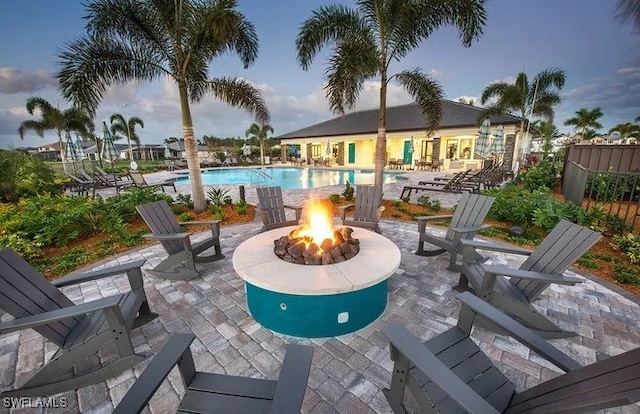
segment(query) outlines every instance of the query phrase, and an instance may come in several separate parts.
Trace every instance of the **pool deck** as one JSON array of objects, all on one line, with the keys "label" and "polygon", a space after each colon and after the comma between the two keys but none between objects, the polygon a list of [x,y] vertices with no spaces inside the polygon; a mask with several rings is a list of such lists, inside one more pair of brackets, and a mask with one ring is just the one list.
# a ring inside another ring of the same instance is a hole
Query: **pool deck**
[{"label": "pool deck", "polygon": [[[445,269],[449,260],[447,254],[428,258],[414,255],[418,236],[416,224],[384,220],[380,224],[382,233],[396,244],[401,252],[401,267],[389,278],[388,305],[381,317],[370,325],[354,333],[326,339],[296,339],[274,333],[258,325],[247,312],[243,282],[233,270],[232,257],[236,246],[259,232],[261,225],[257,220],[252,223],[222,227],[221,242],[226,259],[200,267],[203,276],[187,281],[173,282],[144,275],[144,283],[152,310],[160,314],[159,318],[132,333],[135,351],[147,355],[145,361],[104,382],[60,395],[67,398],[68,407],[45,410],[0,408],[0,413],[51,412],[109,413],[172,333],[193,331],[197,337],[191,346],[197,370],[272,379],[278,375],[286,344],[296,340],[314,346],[315,350],[302,413],[391,413],[381,390],[390,384],[391,370],[388,342],[380,330],[386,321],[397,320],[422,339],[429,339],[456,324],[460,306],[451,287],[456,284],[458,275]],[[553,344],[582,364],[595,363],[597,351],[614,355],[640,346],[640,301],[638,297],[598,281],[593,276],[585,275],[585,281],[576,287],[552,286],[543,293],[536,307],[563,328],[578,332],[581,336],[560,340],[552,340]],[[513,339],[476,327],[472,335],[505,375],[522,390],[558,375],[560,371]],[[22,383],[38,369],[56,348],[33,331],[29,330],[0,336],[0,390]],[[126,277],[120,276],[62,289],[75,302],[85,302],[128,290]],[[174,369],[151,401],[147,412],[156,413],[174,412],[183,390],[178,372]],[[90,268],[110,266],[132,260],[147,259],[144,269],[154,267],[166,255],[161,247],[155,244],[134,249]],[[324,196],[342,191],[343,185],[319,189],[284,191],[285,203],[300,203],[312,194]],[[489,262],[518,266],[522,258],[504,254],[493,254]],[[453,206],[460,195],[433,192],[428,195],[441,199],[444,206]],[[398,198],[404,182],[384,186],[385,199]],[[640,413],[640,404],[604,411],[608,413]],[[410,184],[434,174],[408,171]],[[160,173],[147,176],[149,183],[167,178],[170,173]],[[247,187],[247,202],[257,202],[255,191]],[[113,357],[113,348],[100,353],[102,360]],[[99,362],[97,357],[83,364],[85,368]],[[231,188],[231,196],[237,200],[238,188]],[[444,234],[445,229],[431,228],[435,233]],[[179,192],[189,192],[180,185]]]}]

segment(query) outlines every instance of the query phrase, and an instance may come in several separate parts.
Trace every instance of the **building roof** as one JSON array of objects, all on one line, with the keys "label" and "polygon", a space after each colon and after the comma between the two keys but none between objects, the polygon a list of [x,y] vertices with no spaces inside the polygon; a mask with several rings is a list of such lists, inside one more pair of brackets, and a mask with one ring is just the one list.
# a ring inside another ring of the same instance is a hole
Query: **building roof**
[{"label": "building roof", "polygon": [[[377,133],[379,109],[376,109],[354,112],[304,128],[275,137],[277,139],[283,139],[363,134]],[[425,129],[425,121],[418,103],[404,105],[387,108],[386,128],[388,132],[412,131]],[[444,99],[442,103],[442,115],[440,129],[478,126],[477,120],[483,108],[476,107]],[[519,124],[521,118],[509,115],[490,116],[491,125],[508,124]]]}]

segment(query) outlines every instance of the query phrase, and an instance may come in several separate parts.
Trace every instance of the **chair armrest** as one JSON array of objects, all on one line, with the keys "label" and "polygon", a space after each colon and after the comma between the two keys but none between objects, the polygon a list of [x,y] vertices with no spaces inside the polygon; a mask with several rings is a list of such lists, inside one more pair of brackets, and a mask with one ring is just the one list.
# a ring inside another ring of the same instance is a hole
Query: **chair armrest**
[{"label": "chair armrest", "polygon": [[468,412],[476,414],[484,413],[491,414],[498,414],[499,412],[474,391],[448,368],[426,347],[422,345],[418,339],[405,328],[397,322],[393,321],[386,324],[383,328],[383,332],[393,346],[428,377],[432,381],[440,387],[451,399],[455,401]]},{"label": "chair armrest", "polygon": [[301,210],[305,207],[300,206],[286,205],[285,205],[282,207],[294,210]]},{"label": "chair armrest", "polygon": [[341,220],[343,220],[344,221],[346,217],[346,210],[350,208],[355,207],[355,204],[352,203],[352,204],[343,205],[338,207],[339,212]]},{"label": "chair armrest", "polygon": [[473,247],[480,250],[490,250],[492,251],[510,253],[524,255],[530,255],[532,251],[514,246],[499,243],[487,242],[481,242],[477,240],[461,240],[460,242],[463,247]]},{"label": "chair armrest", "polygon": [[142,373],[115,408],[112,414],[121,414],[140,413],[144,408],[175,365],[179,363],[185,353],[190,351],[190,345],[195,338],[194,334],[174,334],[158,353],[151,361]]},{"label": "chair armrest", "polygon": [[221,220],[213,220],[209,221],[193,221],[179,222],[180,225],[208,225],[217,224],[221,223]]},{"label": "chair armrest", "polygon": [[143,238],[148,239],[154,239],[162,241],[163,240],[180,240],[186,238],[190,236],[190,233],[174,233],[176,234],[158,235],[152,234],[148,234],[142,235]]},{"label": "chair armrest", "polygon": [[435,216],[418,216],[414,218],[419,221],[423,220],[425,221],[438,220],[449,219],[453,217],[453,215],[439,215]]},{"label": "chair armrest", "polygon": [[381,205],[376,211],[376,221],[378,221],[380,220],[385,209],[385,208],[386,207]]},{"label": "chair armrest", "polygon": [[491,265],[481,264],[486,273],[531,280],[565,285],[573,285],[584,282],[583,280],[578,278],[556,274],[545,273],[511,268],[504,265]]},{"label": "chair armrest", "polygon": [[457,299],[463,303],[463,311],[465,306],[507,331],[509,335],[528,347],[533,351],[566,372],[572,371],[582,367],[581,365],[559,350],[537,334],[498,310],[488,303],[469,292],[465,292],[456,296]]},{"label": "chair armrest", "polygon": [[25,329],[44,325],[61,320],[68,319],[77,316],[84,315],[88,313],[113,307],[116,312],[120,313],[119,302],[123,295],[116,295],[105,298],[89,302],[41,313],[36,315],[28,316],[19,318],[0,324],[0,334],[3,334]]},{"label": "chair armrest", "polygon": [[283,363],[281,368],[272,403],[270,413],[277,414],[299,413],[301,409],[305,392],[307,387],[307,383],[312,361],[313,347],[304,345],[294,344],[289,344],[287,348]]},{"label": "chair armrest", "polygon": [[144,264],[145,260],[136,261],[102,269],[78,274],[74,274],[68,275],[53,281],[52,284],[57,287],[62,287],[70,285],[99,279],[111,276],[131,272],[129,271],[141,268]]},{"label": "chair armrest", "polygon": [[451,228],[452,231],[456,233],[469,233],[476,232],[492,227],[492,225],[488,224],[484,224],[482,225],[470,227],[461,227]]}]

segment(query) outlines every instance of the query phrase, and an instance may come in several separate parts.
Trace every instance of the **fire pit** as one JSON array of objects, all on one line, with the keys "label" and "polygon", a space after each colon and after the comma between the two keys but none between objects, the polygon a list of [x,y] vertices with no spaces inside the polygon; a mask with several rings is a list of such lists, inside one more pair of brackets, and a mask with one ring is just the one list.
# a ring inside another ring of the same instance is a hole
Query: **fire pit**
[{"label": "fire pit", "polygon": [[291,263],[306,265],[325,265],[343,262],[357,255],[360,249],[359,240],[352,237],[353,229],[346,227],[334,231],[330,210],[320,202],[311,201],[305,208],[304,222],[300,227],[296,228],[288,234],[274,241],[274,253],[281,259]]},{"label": "fire pit", "polygon": [[[368,230],[355,228],[350,236],[358,239],[359,252],[350,259],[331,264],[306,266],[281,259],[274,252],[275,241],[290,234],[297,227],[284,227],[259,234],[242,243],[235,251],[233,257],[233,268],[245,282],[247,306],[254,319],[266,328],[288,335],[308,338],[331,337],[356,331],[376,320],[386,308],[388,278],[398,269],[401,255],[398,247],[384,236]],[[348,232],[344,227],[330,231]]]}]

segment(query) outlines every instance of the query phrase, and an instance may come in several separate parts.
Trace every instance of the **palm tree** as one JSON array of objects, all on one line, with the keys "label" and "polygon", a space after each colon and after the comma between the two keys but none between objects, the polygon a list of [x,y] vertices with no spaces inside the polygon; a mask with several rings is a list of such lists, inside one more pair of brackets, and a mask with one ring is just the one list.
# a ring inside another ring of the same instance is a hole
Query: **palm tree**
[{"label": "palm tree", "polygon": [[620,132],[621,138],[636,137],[640,136],[640,126],[632,123],[628,122],[623,124],[618,124],[609,130],[609,133],[616,131]]},{"label": "palm tree", "polygon": [[640,33],[640,0],[617,0],[615,8],[616,8],[616,20],[621,24],[632,23],[633,29],[636,33]]},{"label": "palm tree", "polygon": [[144,122],[138,117],[132,117],[126,120],[124,116],[118,113],[116,113],[111,115],[110,120],[110,128],[111,132],[115,137],[115,139],[120,139],[124,136],[126,138],[129,145],[129,157],[132,162],[133,160],[133,155],[131,147],[132,140],[139,148],[141,141],[135,130],[135,126],[139,124],[141,128],[144,128]]},{"label": "palm tree", "polygon": [[[526,73],[520,71],[514,83],[496,82],[490,84],[483,90],[480,103],[485,104],[492,98],[497,98],[496,102],[486,107],[478,119],[483,119],[492,115],[512,114],[521,118],[520,125],[520,135],[524,134],[526,124],[532,115],[543,117],[551,123],[554,115],[553,106],[562,102],[558,91],[564,86],[566,78],[565,72],[557,68],[550,68],[538,73],[530,82]],[[514,153],[518,156],[528,152],[528,141],[523,145],[523,138],[515,143]],[[524,141],[529,139],[525,136]]]},{"label": "palm tree", "polygon": [[356,0],[356,8],[339,5],[320,6],[302,25],[296,41],[298,62],[304,70],[308,70],[314,58],[324,46],[334,45],[333,54],[328,60],[326,95],[332,111],[337,114],[343,114],[345,109],[353,108],[366,80],[379,76],[380,84],[379,114],[375,156],[375,186],[381,188],[386,155],[386,105],[388,84],[393,80],[402,85],[421,107],[428,130],[438,129],[441,116],[441,103],[444,94],[439,84],[417,68],[406,70],[393,75],[389,73],[391,62],[398,61],[406,56],[439,27],[450,25],[457,27],[464,46],[470,46],[473,40],[480,38],[486,19],[484,0],[457,1],[453,0],[430,1],[384,0]]},{"label": "palm tree", "polygon": [[21,139],[24,139],[25,132],[29,130],[35,131],[40,137],[44,137],[44,132],[49,130],[53,131],[57,134],[61,159],[64,160],[64,152],[62,140],[62,136],[63,132],[76,132],[84,139],[90,139],[93,135],[94,125],[92,120],[86,113],[79,109],[71,107],[61,111],[58,107],[53,107],[48,101],[40,97],[32,96],[26,100],[26,106],[27,112],[32,116],[37,109],[42,117],[38,120],[29,120],[22,122],[18,130]]},{"label": "palm tree", "polygon": [[263,124],[259,125],[253,122],[250,127],[246,130],[245,135],[251,139],[257,139],[260,146],[261,164],[264,164],[264,147],[265,141],[269,132],[273,133],[273,129],[271,125],[267,124]]},{"label": "palm tree", "polygon": [[552,150],[553,146],[551,140],[554,138],[560,137],[561,133],[553,123],[542,120],[536,120],[533,124],[540,133],[544,141],[544,143],[542,147],[545,159],[547,154]]},{"label": "palm tree", "polygon": [[201,101],[207,93],[233,106],[250,111],[259,123],[269,123],[269,111],[258,90],[247,81],[232,77],[208,78],[209,63],[215,58],[228,52],[237,54],[246,68],[256,60],[258,49],[258,41],[254,27],[237,9],[237,0],[183,0],[165,1],[143,0],[93,0],[87,5],[87,36],[66,44],[60,55],[61,67],[57,75],[64,96],[91,113],[95,112],[109,85],[131,81],[149,81],[166,78],[172,79],[177,85],[180,102],[184,141],[195,211],[204,211],[206,204],[199,165],[190,104]]},{"label": "palm tree", "polygon": [[585,138],[585,132],[587,128],[593,128],[596,130],[602,128],[602,125],[598,121],[603,115],[600,106],[592,110],[588,110],[587,108],[582,108],[576,112],[576,116],[573,117],[566,120],[564,124],[570,126],[574,126],[577,128],[581,128],[581,134],[583,141]]}]

